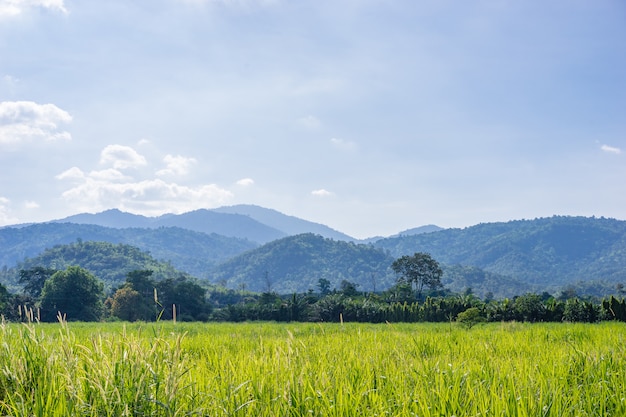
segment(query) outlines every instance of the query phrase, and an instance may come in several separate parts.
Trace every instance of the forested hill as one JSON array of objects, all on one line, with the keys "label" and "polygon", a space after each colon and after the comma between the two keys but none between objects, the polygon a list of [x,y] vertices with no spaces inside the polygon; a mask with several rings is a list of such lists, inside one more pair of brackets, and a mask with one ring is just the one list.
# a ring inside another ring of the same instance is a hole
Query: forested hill
[{"label": "forested hill", "polygon": [[610,284],[626,282],[626,222],[612,219],[556,216],[550,218],[481,224],[463,229],[448,229],[432,233],[383,239],[376,242],[374,246],[388,251],[395,257],[420,251],[429,253],[441,263],[452,265],[456,264],[479,267],[487,271],[514,278],[525,283],[542,287],[561,286],[582,281],[604,281]]},{"label": "forested hill", "polygon": [[[128,272],[136,270],[153,270],[155,280],[169,278],[189,277],[189,275],[175,269],[170,263],[156,261],[150,254],[130,245],[91,241],[87,242],[78,241],[67,245],[57,245],[44,251],[39,255],[33,258],[29,258],[18,264],[17,270],[38,267],[43,267],[58,270],[63,270],[70,266],[79,266],[89,271],[105,283],[105,287],[109,289],[123,283]],[[13,276],[12,280],[14,285],[17,277]]]},{"label": "forested hill", "polygon": [[205,277],[208,271],[218,263],[258,246],[247,240],[226,237],[215,234],[207,234],[175,227],[163,227],[154,229],[134,228],[119,229],[85,224],[59,223],[44,223],[21,227],[8,227],[0,229],[0,266],[14,267],[19,262],[28,257],[35,257],[48,248],[58,245],[68,244],[79,240],[129,244],[149,253],[158,260],[170,261],[177,269],[183,270],[200,278]]},{"label": "forested hill", "polygon": [[395,280],[389,267],[394,260],[384,252],[369,245],[362,245],[329,239],[313,234],[302,234],[284,238],[267,244],[238,256],[220,265],[211,277],[211,281],[233,288],[243,288],[253,291],[275,291],[279,293],[305,292],[310,289],[317,290],[319,279],[329,279],[332,288],[338,288],[343,280],[359,284],[359,290],[387,289]]}]

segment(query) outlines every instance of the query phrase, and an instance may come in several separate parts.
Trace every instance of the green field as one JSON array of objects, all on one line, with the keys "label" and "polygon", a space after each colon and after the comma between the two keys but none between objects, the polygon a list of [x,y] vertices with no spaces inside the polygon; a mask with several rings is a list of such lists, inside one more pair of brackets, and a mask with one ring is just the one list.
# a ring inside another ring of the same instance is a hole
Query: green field
[{"label": "green field", "polygon": [[264,323],[223,324],[103,324],[72,323],[66,324],[4,324],[0,329],[0,416],[11,416],[433,416],[626,416],[626,326],[620,323],[584,324],[536,324],[508,323],[483,325],[466,330],[454,324],[286,324]]}]

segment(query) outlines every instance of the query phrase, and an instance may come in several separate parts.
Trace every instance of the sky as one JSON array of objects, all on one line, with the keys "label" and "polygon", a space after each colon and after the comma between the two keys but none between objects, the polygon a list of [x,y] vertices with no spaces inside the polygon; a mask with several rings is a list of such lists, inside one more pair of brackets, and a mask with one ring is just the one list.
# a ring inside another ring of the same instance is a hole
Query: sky
[{"label": "sky", "polygon": [[626,3],[622,0],[479,0],[473,1],[419,0],[0,0],[0,225],[46,221],[84,212],[94,213],[113,208],[149,216],[240,204],[254,204],[329,226],[357,238],[387,236],[416,226],[466,227],[482,223],[562,215],[626,218]]}]

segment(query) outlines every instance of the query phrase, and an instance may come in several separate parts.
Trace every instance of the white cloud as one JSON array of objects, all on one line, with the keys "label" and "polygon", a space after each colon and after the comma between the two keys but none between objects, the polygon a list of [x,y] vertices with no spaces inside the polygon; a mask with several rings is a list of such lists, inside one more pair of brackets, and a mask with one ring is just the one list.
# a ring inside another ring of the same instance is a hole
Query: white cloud
[{"label": "white cloud", "polygon": [[254,185],[254,180],[250,178],[244,178],[237,181],[236,184],[240,186],[246,187]]},{"label": "white cloud", "polygon": [[64,4],[64,0],[0,0],[0,18],[13,17],[20,15],[25,12],[32,9],[39,8],[49,9],[61,12],[67,14],[68,12]]},{"label": "white cloud", "polygon": [[601,150],[608,153],[619,154],[622,152],[620,148],[614,147],[605,144],[601,146]]},{"label": "white cloud", "polygon": [[213,184],[191,187],[174,183],[168,183],[160,179],[146,180],[131,182],[113,183],[89,176],[81,184],[66,191],[62,195],[65,200],[70,203],[79,211],[97,211],[114,207],[127,211],[149,215],[158,215],[166,213],[179,213],[201,208],[212,207],[224,204],[233,198],[232,193]]},{"label": "white cloud", "polygon": [[115,169],[138,168],[138,167],[147,165],[146,159],[132,148],[127,146],[119,145],[108,145],[101,151],[100,164],[105,165],[110,165]]},{"label": "white cloud", "polygon": [[82,170],[77,167],[73,167],[55,176],[56,179],[61,180],[72,179],[76,180],[77,179],[81,179],[85,178],[85,174]]},{"label": "white cloud", "polygon": [[25,201],[24,203],[24,207],[27,209],[36,209],[40,207],[39,203],[38,203],[34,201]]},{"label": "white cloud", "polygon": [[178,155],[179,156],[173,156],[168,154],[163,159],[166,164],[166,168],[158,171],[156,174],[160,176],[180,176],[188,174],[191,166],[198,161],[194,158],[189,158]]},{"label": "white cloud", "polygon": [[110,168],[111,169],[100,170],[96,171],[92,171],[89,173],[89,177],[97,180],[106,181],[116,182],[123,181],[127,181],[131,179],[130,177],[126,176],[118,170]]},{"label": "white cloud", "polygon": [[319,189],[311,192],[312,195],[318,197],[325,197],[332,196],[333,194],[333,193],[327,190],[323,189]]},{"label": "white cloud", "polygon": [[354,142],[348,141],[343,139],[335,138],[331,138],[330,142],[332,146],[338,149],[345,151],[353,151],[357,149],[357,144]]},{"label": "white cloud", "polygon": [[30,101],[6,101],[0,103],[0,144],[14,144],[39,139],[50,141],[63,140],[71,140],[71,136],[69,132],[60,129],[58,125],[70,123],[73,120],[70,114],[53,104],[40,104]]},{"label": "white cloud", "polygon": [[0,196],[0,225],[6,225],[13,224],[17,223],[17,219],[11,216],[10,211],[10,199]]}]

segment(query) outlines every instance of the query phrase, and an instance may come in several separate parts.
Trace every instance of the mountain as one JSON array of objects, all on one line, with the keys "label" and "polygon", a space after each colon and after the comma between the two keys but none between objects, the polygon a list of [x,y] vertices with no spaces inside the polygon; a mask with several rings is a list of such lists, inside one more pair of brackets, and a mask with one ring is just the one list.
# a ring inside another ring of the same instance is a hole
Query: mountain
[{"label": "mountain", "polygon": [[130,244],[148,252],[158,259],[171,262],[173,266],[201,278],[205,277],[208,271],[217,264],[231,258],[236,255],[256,247],[255,243],[242,239],[230,238],[215,234],[207,234],[176,227],[162,227],[154,229],[136,228],[119,229],[88,224],[58,223],[44,223],[14,228],[8,227],[0,229],[0,266],[12,267],[26,258],[35,257],[48,248],[78,241],[95,241]]},{"label": "mountain", "polygon": [[264,243],[284,237],[287,233],[262,223],[246,215],[226,213],[221,213],[211,210],[201,209],[190,212],[177,215],[167,215],[161,216],[155,219],[155,224],[159,226],[174,226],[205,233],[214,233],[225,236],[247,239],[254,242]]},{"label": "mountain", "polygon": [[548,218],[481,224],[463,229],[448,229],[431,233],[382,239],[376,242],[374,246],[387,251],[395,257],[416,252],[427,252],[440,262],[449,265],[473,266],[541,288],[548,289],[576,284],[581,281],[593,281],[615,283],[626,281],[626,222],[613,219],[559,216]]},{"label": "mountain", "polygon": [[130,245],[90,241],[86,242],[78,241],[64,245],[57,245],[44,251],[34,258],[30,258],[19,264],[19,269],[27,269],[39,266],[60,270],[76,265],[87,269],[105,283],[105,288],[110,289],[121,284],[125,281],[126,275],[129,271],[148,269],[153,271],[153,277],[157,280],[168,278],[176,278],[187,275],[177,270],[169,263],[157,261],[150,254]]},{"label": "mountain", "polygon": [[220,283],[231,288],[243,288],[253,291],[274,291],[281,293],[304,292],[317,289],[319,279],[328,279],[333,287],[338,288],[342,280],[358,283],[360,290],[384,289],[390,286],[395,278],[389,268],[393,260],[385,252],[368,245],[355,244],[351,242],[338,241],[311,234],[301,234],[280,239],[239,255],[217,267],[209,280],[215,283]]},{"label": "mountain", "polygon": [[[445,269],[443,280],[449,288],[460,292],[470,287],[478,295],[510,296],[530,291],[556,293],[565,288],[583,294],[601,295],[614,293],[617,284],[626,283],[626,222],[614,219],[560,216],[528,220],[480,224],[462,229],[440,229],[436,225],[412,229],[365,244],[342,239],[329,228],[254,206],[233,206],[214,210],[198,210],[180,215],[168,215],[152,218],[111,210],[93,215],[86,214],[69,217],[62,221],[105,223],[108,227],[90,224],[50,223],[0,228],[0,264],[11,268],[27,257],[33,258],[47,248],[79,241],[97,241],[129,244],[151,253],[155,258],[168,261],[177,269],[231,287],[262,291],[269,288],[278,292],[305,291],[316,288],[320,278],[328,279],[336,287],[344,280],[358,283],[361,290],[386,290],[396,279],[388,269],[393,259],[417,252],[429,252]],[[306,228],[323,229],[331,238],[316,233],[290,234]],[[218,235],[211,230],[218,230],[231,235],[245,235],[244,239]]]},{"label": "mountain", "polygon": [[440,231],[445,229],[435,225],[426,225],[406,230],[399,233],[389,237],[409,236],[435,232]]},{"label": "mountain", "polygon": [[336,240],[351,241],[356,241],[352,237],[331,228],[325,225],[308,221],[292,216],[286,215],[275,210],[261,207],[254,205],[236,205],[223,207],[210,210],[217,213],[223,213],[245,215],[261,223],[281,231],[286,235],[294,235],[307,233],[311,233]]},{"label": "mountain", "polygon": [[63,219],[50,221],[50,223],[63,223],[86,224],[96,225],[113,228],[138,228],[159,227],[154,225],[154,218],[123,212],[117,209],[111,209],[96,214],[88,213],[83,213],[70,216]]},{"label": "mountain", "polygon": [[259,222],[246,215],[237,214],[221,213],[210,210],[202,209],[189,212],[178,215],[172,214],[167,214],[157,217],[148,217],[124,212],[115,209],[93,214],[83,213],[52,221],[51,223],[64,223],[89,224],[121,229],[126,228],[147,228],[176,227],[208,234],[217,234],[223,236],[249,240],[253,242],[264,243],[286,236],[286,233]]},{"label": "mountain", "polygon": [[[332,288],[339,288],[343,280],[355,283],[359,291],[381,291],[389,288],[396,283],[396,275],[389,269],[395,258],[386,252],[371,245],[332,240],[314,234],[303,234],[280,239],[244,253],[218,266],[208,278],[211,282],[235,289],[245,289],[253,291],[274,291],[281,294],[317,290],[319,279],[329,279]],[[484,297],[489,293],[498,298],[510,297],[535,290],[532,286],[498,274],[484,271],[476,267],[449,266],[443,265],[444,274],[441,282],[450,290],[461,293],[471,287],[476,296]]]}]

